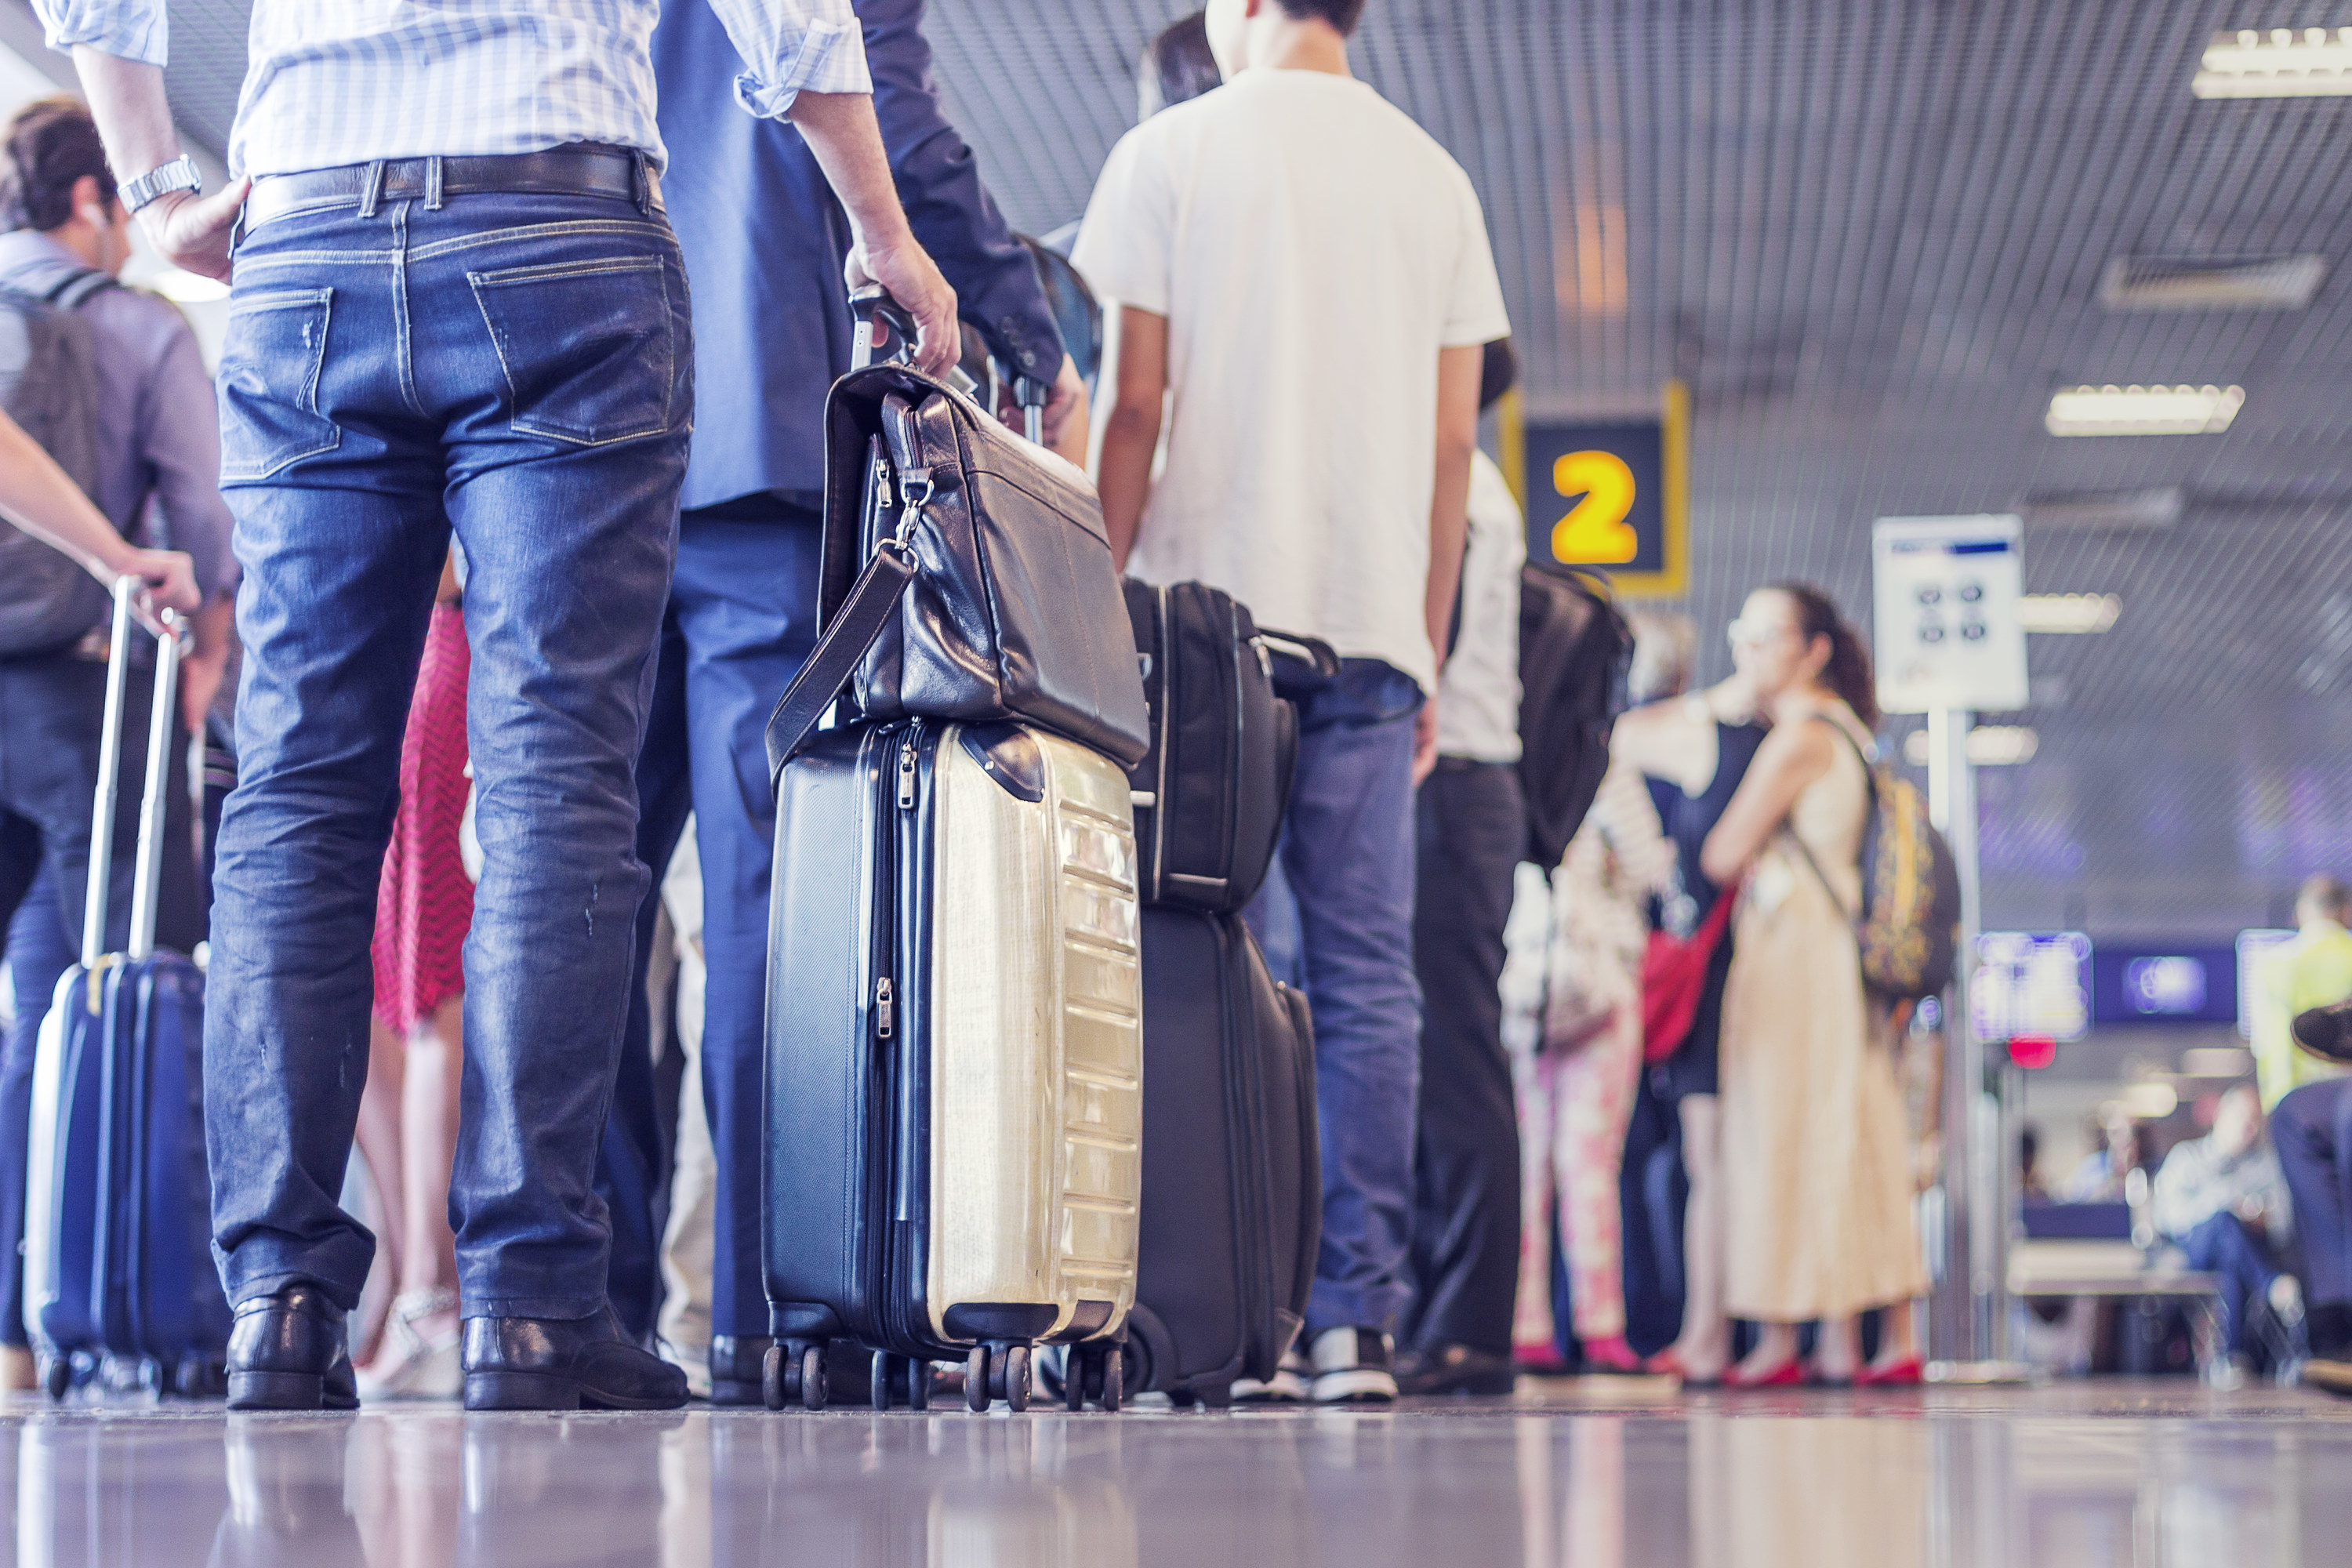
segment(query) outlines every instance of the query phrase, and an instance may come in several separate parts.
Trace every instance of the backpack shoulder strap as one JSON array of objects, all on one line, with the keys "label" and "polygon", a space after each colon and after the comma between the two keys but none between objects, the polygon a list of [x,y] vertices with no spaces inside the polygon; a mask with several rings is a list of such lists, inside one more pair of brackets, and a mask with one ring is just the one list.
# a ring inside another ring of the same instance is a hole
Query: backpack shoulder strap
[{"label": "backpack shoulder strap", "polygon": [[118,280],[110,274],[98,268],[79,268],[68,273],[40,296],[46,302],[66,310],[75,310],[101,290],[120,287]]}]

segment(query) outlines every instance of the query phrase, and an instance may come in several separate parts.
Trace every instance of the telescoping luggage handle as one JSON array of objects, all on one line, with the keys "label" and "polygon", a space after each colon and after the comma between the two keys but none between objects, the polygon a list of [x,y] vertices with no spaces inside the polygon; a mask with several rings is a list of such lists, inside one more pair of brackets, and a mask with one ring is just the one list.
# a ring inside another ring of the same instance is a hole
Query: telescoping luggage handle
[{"label": "telescoping luggage handle", "polygon": [[[135,599],[143,584],[127,574],[115,582],[108,672],[88,878],[81,963],[94,977],[103,960],[123,726],[126,705],[130,638]],[[137,849],[128,957],[135,962],[152,956],[154,945],[171,742],[185,622],[178,613],[165,608],[158,616],[163,627],[159,645]]]},{"label": "telescoping luggage handle", "polygon": [[[869,284],[852,291],[850,301],[855,325],[852,358],[852,371],[866,369],[877,363],[911,363],[919,329],[912,316],[878,284]],[[1050,389],[1049,384],[1022,374],[1009,380],[1017,404],[1023,408],[1025,437],[1034,444],[1044,445],[1043,417]],[[982,402],[980,385],[959,366],[951,366],[945,380],[955,390]]]}]

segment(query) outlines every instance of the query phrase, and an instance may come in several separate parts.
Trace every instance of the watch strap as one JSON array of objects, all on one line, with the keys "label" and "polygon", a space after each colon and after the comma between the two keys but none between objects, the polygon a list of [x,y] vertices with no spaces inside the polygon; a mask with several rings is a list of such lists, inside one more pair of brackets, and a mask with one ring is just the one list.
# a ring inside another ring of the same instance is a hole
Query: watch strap
[{"label": "watch strap", "polygon": [[192,156],[184,154],[119,186],[119,195],[128,212],[134,214],[163,195],[181,190],[200,192],[203,185],[202,175]]}]

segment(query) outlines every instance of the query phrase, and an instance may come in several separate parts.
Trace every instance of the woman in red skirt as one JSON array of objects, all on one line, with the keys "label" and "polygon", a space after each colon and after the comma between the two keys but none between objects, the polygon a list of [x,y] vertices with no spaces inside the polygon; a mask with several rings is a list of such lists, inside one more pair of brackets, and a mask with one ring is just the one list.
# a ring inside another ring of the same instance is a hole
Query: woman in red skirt
[{"label": "woman in red skirt", "polygon": [[453,563],[445,572],[429,626],[400,759],[400,805],[382,872],[373,948],[375,1005],[370,1065],[357,1134],[383,1212],[382,1245],[396,1290],[381,1336],[356,1377],[364,1397],[452,1397],[462,1392],[455,1240],[447,1220],[448,1193],[458,1118],[463,990],[462,950],[471,921],[474,889],[463,861],[459,836],[468,793],[466,714],[469,657]]}]

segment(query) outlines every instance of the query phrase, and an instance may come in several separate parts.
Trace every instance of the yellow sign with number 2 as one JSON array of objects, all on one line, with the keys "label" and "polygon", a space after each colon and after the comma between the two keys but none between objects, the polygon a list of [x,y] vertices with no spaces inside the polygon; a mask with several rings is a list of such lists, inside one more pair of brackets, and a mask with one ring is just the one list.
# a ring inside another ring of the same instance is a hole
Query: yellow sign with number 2
[{"label": "yellow sign with number 2", "polygon": [[1552,483],[1559,498],[1582,497],[1552,526],[1551,542],[1554,557],[1564,563],[1622,564],[1634,560],[1640,542],[1635,530],[1625,522],[1636,497],[1636,479],[1629,465],[1615,454],[1601,450],[1583,450],[1562,455],[1553,465]]}]

